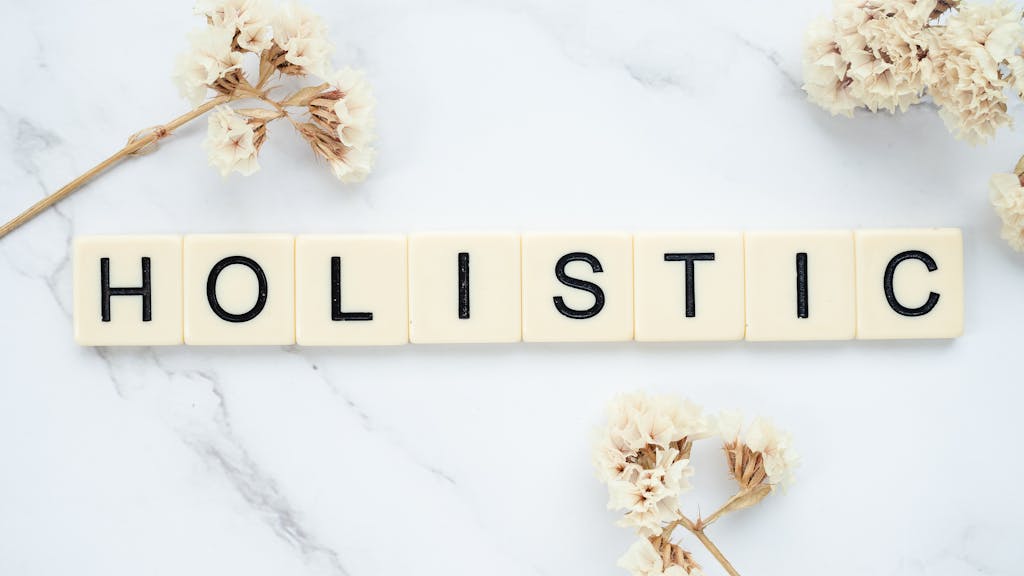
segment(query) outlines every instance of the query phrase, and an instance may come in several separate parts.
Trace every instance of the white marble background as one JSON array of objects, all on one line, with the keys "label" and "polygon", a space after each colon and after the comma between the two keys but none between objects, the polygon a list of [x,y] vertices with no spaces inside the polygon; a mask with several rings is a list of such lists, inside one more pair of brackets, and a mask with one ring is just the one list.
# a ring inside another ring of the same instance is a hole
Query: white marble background
[{"label": "white marble background", "polygon": [[[985,195],[988,174],[1010,168],[1024,149],[1019,133],[1008,132],[983,149],[955,142],[929,105],[903,115],[834,119],[806,103],[799,88],[801,31],[812,16],[829,11],[828,0],[698,2],[687,0],[319,1],[313,3],[331,25],[338,60],[367,68],[379,100],[379,168],[364,186],[345,189],[336,183],[285,124],[273,128],[256,176],[223,179],[205,163],[202,122],[183,129],[153,156],[127,162],[12,236],[0,240],[0,573],[14,575],[226,574],[429,575],[625,574],[613,564],[632,539],[614,520],[589,464],[588,438],[612,395],[637,388],[685,394],[713,409],[736,407],[769,416],[793,432],[804,461],[793,489],[708,531],[743,573],[757,575],[1018,575],[1024,566],[1020,363],[1024,260],[1002,244]],[[323,232],[466,230],[938,226],[964,228],[968,302],[966,336],[954,342],[676,345],[540,345],[405,347],[396,349],[90,349],[71,341],[69,242],[76,233]],[[130,133],[185,111],[169,79],[173,59],[195,19],[187,2],[17,2],[4,0],[5,72],[0,80],[0,216],[6,219],[120,147]],[[697,497],[708,512],[729,488],[719,450],[708,444],[697,448]],[[708,556],[697,551],[709,574],[722,573]]]}]

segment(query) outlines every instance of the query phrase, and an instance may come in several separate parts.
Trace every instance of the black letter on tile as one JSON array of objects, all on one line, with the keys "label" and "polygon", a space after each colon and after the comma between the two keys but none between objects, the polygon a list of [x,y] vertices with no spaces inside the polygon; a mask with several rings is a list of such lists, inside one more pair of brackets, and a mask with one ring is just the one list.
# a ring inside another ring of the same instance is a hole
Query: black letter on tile
[{"label": "black letter on tile", "polygon": [[331,258],[332,276],[331,286],[332,286],[331,298],[332,306],[332,321],[373,321],[373,316],[372,312],[343,312],[341,305],[341,258],[336,256]]},{"label": "black letter on tile", "polygon": [[141,257],[142,286],[138,287],[110,287],[109,258],[104,257],[100,259],[101,307],[101,321],[110,323],[110,297],[115,296],[142,296],[142,322],[151,322],[152,309],[151,262],[149,257]]},{"label": "black letter on tile", "polygon": [[681,261],[685,262],[685,317],[691,318],[696,316],[695,295],[695,261],[715,261],[715,253],[666,253],[663,258],[667,262],[672,262]]},{"label": "black letter on tile", "polygon": [[883,289],[888,303],[892,309],[900,315],[913,317],[928,314],[937,304],[941,296],[934,292],[930,292],[925,304],[917,308],[909,308],[903,305],[897,300],[893,286],[896,269],[904,260],[918,260],[924,263],[929,272],[935,272],[938,268],[936,262],[929,254],[916,250],[910,250],[896,255],[890,260],[884,272]]},{"label": "black letter on tile", "polygon": [[808,259],[806,253],[801,252],[796,254],[796,281],[797,303],[797,314],[798,318],[809,318],[808,289]]},{"label": "black letter on tile", "polygon": [[562,256],[555,265],[555,277],[564,285],[591,293],[595,299],[594,305],[587,310],[576,310],[568,307],[564,302],[563,298],[559,296],[553,298],[556,309],[564,316],[575,319],[587,319],[595,316],[603,309],[605,302],[605,296],[603,291],[597,284],[567,276],[564,270],[567,264],[574,261],[581,261],[589,263],[593,272],[598,273],[604,272],[598,259],[589,253],[581,252],[574,252]]},{"label": "black letter on tile", "polygon": [[[216,315],[225,321],[239,323],[251,320],[257,316],[265,306],[268,293],[268,285],[266,276],[261,266],[251,259],[243,256],[235,256],[225,257],[215,265],[209,274],[207,284],[207,298],[210,306]],[[226,311],[219,305],[216,292],[217,279],[224,268],[234,264],[241,264],[251,269],[255,275],[258,283],[258,294],[256,302],[250,310],[242,314],[233,314]]]},{"label": "black letter on tile", "polygon": [[459,319],[470,319],[470,314],[469,272],[470,274],[469,259],[469,254],[461,251],[458,255],[458,315]]}]

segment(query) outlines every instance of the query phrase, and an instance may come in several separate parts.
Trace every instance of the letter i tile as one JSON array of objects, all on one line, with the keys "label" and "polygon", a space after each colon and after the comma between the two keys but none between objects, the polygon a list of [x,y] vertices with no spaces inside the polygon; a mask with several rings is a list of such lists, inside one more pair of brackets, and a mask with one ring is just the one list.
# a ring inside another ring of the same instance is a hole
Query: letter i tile
[{"label": "letter i tile", "polygon": [[414,343],[499,343],[518,342],[521,338],[521,289],[520,236],[516,234],[464,234],[417,234],[409,237],[410,331],[410,340]]},{"label": "letter i tile", "polygon": [[855,283],[855,263],[852,231],[844,230],[810,231],[748,232],[745,236],[747,340],[756,341],[819,340],[845,340],[854,338],[856,327]]}]

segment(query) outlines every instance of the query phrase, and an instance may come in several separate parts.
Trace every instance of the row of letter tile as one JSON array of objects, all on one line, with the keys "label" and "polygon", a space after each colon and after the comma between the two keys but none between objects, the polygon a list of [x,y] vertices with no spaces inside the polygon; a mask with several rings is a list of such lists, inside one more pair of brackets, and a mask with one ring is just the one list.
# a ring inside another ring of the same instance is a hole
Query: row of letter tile
[{"label": "row of letter tile", "polygon": [[549,234],[306,235],[97,236],[76,238],[74,253],[74,323],[76,340],[82,345],[392,345],[412,343],[643,341],[770,341],[923,338],[954,338],[963,330],[963,249],[958,229],[907,230]]}]

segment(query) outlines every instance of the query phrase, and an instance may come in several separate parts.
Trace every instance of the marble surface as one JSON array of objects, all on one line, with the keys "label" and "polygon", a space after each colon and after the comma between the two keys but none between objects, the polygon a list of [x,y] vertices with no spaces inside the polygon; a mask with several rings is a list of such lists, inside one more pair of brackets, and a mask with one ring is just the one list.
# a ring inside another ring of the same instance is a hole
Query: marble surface
[{"label": "marble surface", "polygon": [[[1024,562],[1021,434],[1020,322],[1024,317],[1024,260],[1003,245],[986,198],[987,175],[1012,167],[1021,151],[1019,135],[1008,131],[987,147],[973,148],[950,138],[931,106],[920,106],[904,115],[833,119],[806,103],[799,88],[801,31],[812,16],[830,10],[827,0],[765,2],[458,0],[318,0],[338,48],[336,60],[367,68],[379,100],[379,165],[365,186],[341,188],[285,124],[273,127],[256,176],[223,178],[205,164],[202,123],[184,128],[153,156],[128,161],[0,243],[3,326],[0,343],[0,574],[495,575],[624,574],[613,564],[632,539],[615,521],[590,467],[588,441],[610,397],[635,388],[684,394],[715,410],[732,407],[766,415],[793,433],[804,462],[796,486],[755,509],[726,518],[709,532],[745,575],[1018,575]],[[199,348],[81,348],[72,343],[69,242],[76,234],[265,231],[300,233],[372,231],[843,227],[941,226],[964,228],[967,281],[966,336],[954,342],[773,344],[412,346],[393,349]],[[0,215],[7,219],[121,146],[129,134],[185,111],[168,77],[187,30],[198,23],[186,3],[109,1],[10,4],[5,11],[6,69],[0,84]],[[698,445],[692,510],[713,508],[729,490],[720,453],[713,445]],[[706,554],[696,551],[710,575],[722,573]]]}]

